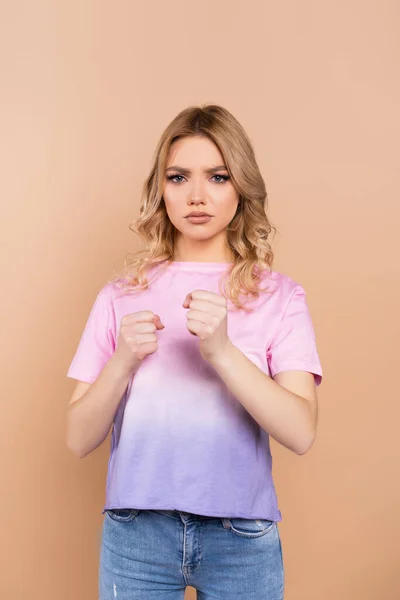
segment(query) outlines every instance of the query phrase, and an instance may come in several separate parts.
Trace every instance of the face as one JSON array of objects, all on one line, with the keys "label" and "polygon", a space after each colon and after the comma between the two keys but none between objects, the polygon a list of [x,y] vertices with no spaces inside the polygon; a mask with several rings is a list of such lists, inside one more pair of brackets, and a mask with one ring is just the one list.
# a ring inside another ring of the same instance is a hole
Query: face
[{"label": "face", "polygon": [[[192,136],[179,139],[172,144],[169,153],[164,181],[163,195],[167,213],[171,221],[179,232],[178,239],[184,238],[186,247],[191,240],[194,244],[197,241],[211,242],[217,238],[221,241],[226,238],[225,230],[235,215],[239,199],[239,195],[232,183],[220,152],[215,144],[208,138],[197,136]],[[192,213],[206,213],[210,216],[202,221],[199,219],[189,220],[188,215]]]}]

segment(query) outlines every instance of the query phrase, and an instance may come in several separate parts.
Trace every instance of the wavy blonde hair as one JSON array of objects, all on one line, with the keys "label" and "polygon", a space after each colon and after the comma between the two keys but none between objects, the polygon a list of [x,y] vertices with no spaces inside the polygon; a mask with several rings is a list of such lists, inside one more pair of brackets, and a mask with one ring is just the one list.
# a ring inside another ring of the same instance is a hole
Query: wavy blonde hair
[{"label": "wavy blonde hair", "polygon": [[[274,254],[267,239],[272,230],[277,231],[266,215],[267,195],[265,183],[258,167],[251,142],[242,126],[228,110],[219,105],[209,104],[201,106],[190,106],[181,111],[170,123],[162,134],[155,150],[152,168],[143,186],[140,208],[140,216],[130,228],[145,242],[145,248],[135,253],[131,262],[125,259],[124,268],[108,281],[124,289],[128,293],[147,289],[150,283],[147,276],[150,269],[160,266],[156,271],[156,277],[167,268],[174,259],[174,250],[177,231],[167,215],[162,192],[169,150],[172,143],[178,139],[189,136],[205,136],[215,143],[222,155],[233,184],[239,195],[239,204],[235,215],[227,228],[227,242],[234,255],[234,262],[220,281],[220,291],[236,308],[251,312],[245,302],[258,297],[261,291],[268,291],[260,286],[262,275],[271,273]],[[240,295],[244,296],[244,303],[240,299]]]}]

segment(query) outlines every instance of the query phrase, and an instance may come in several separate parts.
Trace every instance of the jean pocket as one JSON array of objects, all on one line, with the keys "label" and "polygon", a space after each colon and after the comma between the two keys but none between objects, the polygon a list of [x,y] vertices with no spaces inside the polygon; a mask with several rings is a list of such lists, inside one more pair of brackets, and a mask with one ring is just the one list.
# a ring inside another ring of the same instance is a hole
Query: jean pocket
[{"label": "jean pocket", "polygon": [[119,522],[129,522],[134,520],[139,512],[139,509],[131,508],[115,508],[113,509],[107,509],[106,512],[109,517],[113,520]]},{"label": "jean pocket", "polygon": [[231,531],[235,534],[242,537],[253,538],[264,536],[273,529],[275,525],[275,521],[264,519],[229,518],[227,519]]}]

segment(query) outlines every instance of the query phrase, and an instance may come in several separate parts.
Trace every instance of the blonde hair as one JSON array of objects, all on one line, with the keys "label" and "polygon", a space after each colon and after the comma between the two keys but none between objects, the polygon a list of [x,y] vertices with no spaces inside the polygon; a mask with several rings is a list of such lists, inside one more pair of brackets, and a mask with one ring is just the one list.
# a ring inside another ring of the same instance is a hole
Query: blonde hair
[{"label": "blonde hair", "polygon": [[201,106],[190,106],[181,111],[170,123],[162,134],[155,150],[152,168],[143,186],[139,218],[135,221],[136,227],[128,226],[144,240],[146,247],[134,254],[130,263],[125,259],[124,269],[109,280],[129,293],[147,289],[150,283],[147,276],[150,269],[160,266],[156,271],[156,277],[167,268],[174,258],[174,249],[177,230],[169,219],[162,196],[163,180],[167,166],[167,159],[171,144],[177,139],[189,136],[205,136],[215,143],[222,155],[233,184],[239,195],[238,210],[227,228],[227,242],[235,258],[233,264],[220,282],[220,292],[239,309],[251,312],[239,298],[242,293],[247,300],[257,298],[260,292],[268,288],[260,288],[261,275],[271,273],[274,254],[267,239],[272,230],[277,231],[266,215],[267,195],[265,184],[257,164],[251,142],[242,126],[228,110],[219,105],[209,104]]}]

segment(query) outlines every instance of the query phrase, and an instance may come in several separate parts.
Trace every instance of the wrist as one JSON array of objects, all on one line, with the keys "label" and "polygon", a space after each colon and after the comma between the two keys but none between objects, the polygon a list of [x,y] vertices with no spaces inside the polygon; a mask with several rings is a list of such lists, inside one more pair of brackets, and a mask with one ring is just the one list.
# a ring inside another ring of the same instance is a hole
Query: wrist
[{"label": "wrist", "polygon": [[232,359],[236,348],[232,342],[228,339],[224,347],[215,355],[209,359],[210,364],[217,370],[220,368],[227,368],[232,363]]},{"label": "wrist", "polygon": [[113,376],[117,379],[121,379],[129,381],[130,377],[137,371],[138,365],[131,366],[127,366],[123,361],[121,361],[119,356],[115,352],[108,362],[109,369]]}]

